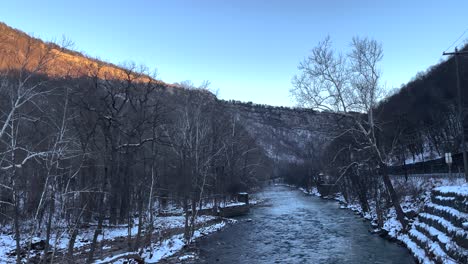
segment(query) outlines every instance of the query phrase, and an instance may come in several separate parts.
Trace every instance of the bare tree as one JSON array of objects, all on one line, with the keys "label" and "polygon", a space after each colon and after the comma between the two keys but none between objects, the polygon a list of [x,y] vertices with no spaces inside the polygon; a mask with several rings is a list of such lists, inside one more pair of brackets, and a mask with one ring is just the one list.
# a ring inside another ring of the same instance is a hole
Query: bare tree
[{"label": "bare tree", "polygon": [[19,174],[30,162],[40,160],[57,153],[50,145],[34,143],[29,133],[37,123],[41,123],[47,106],[47,98],[53,89],[48,85],[48,80],[43,75],[57,56],[57,49],[67,48],[68,42],[64,41],[61,46],[51,44],[44,47],[31,38],[24,40],[19,38],[13,42],[17,44],[14,51],[5,55],[1,60],[5,63],[0,82],[0,92],[2,99],[2,103],[0,115],[0,172],[8,175],[2,186],[10,191],[12,198],[10,203],[14,208],[14,223],[15,229],[17,264],[20,260],[20,242],[21,238],[20,215],[20,203]]},{"label": "bare tree", "polygon": [[177,164],[181,177],[179,187],[182,198],[185,215],[185,229],[184,236],[186,243],[190,243],[195,229],[195,223],[198,211],[196,206],[201,203],[209,177],[210,179],[213,175],[212,165],[214,159],[222,153],[223,146],[219,146],[213,147],[212,141],[213,133],[210,116],[216,103],[211,93],[205,89],[207,82],[205,82],[201,88],[195,88],[185,82],[186,93],[183,97],[183,105],[177,111],[177,115],[176,120],[171,128],[171,132],[167,131],[166,133],[170,143],[170,147],[178,160]]},{"label": "bare tree", "polygon": [[[76,68],[68,59],[74,53],[59,46],[21,35],[17,42],[12,44],[10,35],[0,33],[0,47],[8,46],[7,52],[0,52],[0,217],[1,223],[11,224],[16,241],[16,262],[74,262],[75,243],[81,229],[93,226],[94,234],[89,242],[89,251],[80,260],[91,263],[99,252],[100,238],[104,238],[104,230],[116,224],[128,223],[128,246],[132,251],[141,248],[141,237],[147,236],[146,244],[150,244],[153,236],[157,203],[156,197],[183,197],[186,214],[186,242],[190,242],[196,227],[197,205],[202,207],[202,200],[210,194],[226,195],[230,190],[228,186],[241,182],[244,187],[255,180],[263,155],[243,126],[234,120],[211,92],[206,90],[210,82],[205,81],[197,89],[189,82],[180,83],[178,89],[160,82],[143,67],[138,67],[133,64],[117,67],[89,58],[80,60]],[[62,250],[60,241],[65,236],[69,237],[68,250]],[[134,232],[135,217],[138,222],[138,231]],[[39,243],[33,243],[34,238],[40,238]]]},{"label": "bare tree", "polygon": [[[293,88],[291,92],[299,104],[320,110],[333,112],[344,117],[350,124],[342,135],[350,132],[359,147],[358,151],[365,151],[370,150],[372,155],[378,160],[378,165],[382,174],[383,181],[391,198],[397,214],[398,219],[404,228],[406,227],[406,220],[400,205],[399,200],[388,174],[388,166],[394,150],[394,144],[389,148],[380,143],[378,137],[381,128],[374,112],[380,99],[383,95],[383,88],[380,82],[381,74],[379,63],[383,57],[383,50],[381,44],[374,40],[356,37],[351,40],[351,52],[346,55],[335,52],[331,45],[331,41],[328,37],[312,50],[312,54],[299,64],[300,75],[293,77]],[[343,172],[355,165],[358,161],[352,161]]]}]

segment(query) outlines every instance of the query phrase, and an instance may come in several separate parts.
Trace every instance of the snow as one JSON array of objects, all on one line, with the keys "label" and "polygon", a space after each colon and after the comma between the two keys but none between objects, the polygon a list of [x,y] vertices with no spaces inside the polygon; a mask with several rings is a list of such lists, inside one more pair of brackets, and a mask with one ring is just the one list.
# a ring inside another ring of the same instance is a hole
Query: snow
[{"label": "snow", "polygon": [[255,205],[263,202],[263,200],[261,199],[251,198],[253,199],[249,199],[249,204],[251,205]]},{"label": "snow", "polygon": [[[153,226],[156,228],[156,232],[164,230],[183,228],[185,219],[183,212],[179,205],[170,203],[161,211],[172,214],[169,216],[159,216],[155,217]],[[16,242],[11,234],[12,226],[0,226],[0,263],[10,263],[14,262],[14,256],[7,256],[8,253],[13,252],[16,248]],[[102,232],[98,237],[97,241],[101,242],[105,240],[109,242],[102,248],[105,250],[113,249],[109,245],[111,241],[128,236],[128,225],[125,224],[109,226],[109,224],[106,220]],[[56,227],[51,236],[50,243],[59,251],[67,250],[70,238],[66,225],[59,223]],[[78,233],[75,243],[75,250],[91,244],[97,224],[95,223],[90,227],[78,229]],[[31,237],[24,235],[19,243],[23,246],[31,241],[35,243],[45,239],[44,231],[42,235]],[[218,219],[218,217],[209,215],[197,215],[196,224],[199,225]],[[132,236],[136,235],[138,231],[138,218],[134,218],[130,229]],[[227,207],[245,205],[245,203],[234,201],[221,202],[222,207]],[[171,241],[167,241],[166,247],[170,248],[170,250],[175,250],[178,246],[178,239]],[[212,232],[211,229],[204,228],[195,233],[199,236]],[[203,208],[213,208],[213,202],[204,204]],[[255,204],[260,201],[253,198],[250,204]],[[25,222],[25,226],[31,226],[34,224]],[[234,220],[224,219],[228,222],[234,222]],[[161,208],[155,208],[156,211]],[[167,254],[167,252],[161,255]],[[22,232],[27,233],[28,231]]]},{"label": "snow", "polygon": [[[98,237],[97,242],[100,242],[104,240],[111,240],[115,239],[119,237],[124,237],[128,236],[128,226],[124,225],[108,228],[103,228],[102,233]],[[94,227],[84,230],[80,230],[76,238],[75,245],[75,249],[83,247],[90,244],[94,235],[95,229]],[[57,239],[55,234],[51,236],[50,245],[56,245],[57,250],[63,250],[68,248],[69,243],[70,239],[69,235],[63,232],[58,235]],[[138,225],[135,223],[131,229],[131,234],[134,235],[138,232]],[[40,237],[36,239],[40,241]]]},{"label": "snow", "polygon": [[431,237],[436,237],[437,239],[441,244],[443,246],[450,251],[463,253],[461,254],[468,256],[468,250],[465,249],[460,247],[455,243],[453,243],[450,237],[449,237],[444,233],[435,228],[424,223],[416,222],[415,222],[413,226],[415,227],[419,227],[425,230],[429,233]]},{"label": "snow", "polygon": [[110,256],[104,259],[95,261],[94,264],[100,264],[109,263],[118,258],[125,256],[129,254],[139,254],[136,252],[127,252],[113,256]]},{"label": "snow", "polygon": [[0,234],[0,263],[7,263],[11,262],[11,258],[7,257],[7,253],[11,252],[11,251],[15,250],[16,246],[13,236],[8,235],[4,234]]},{"label": "snow", "polygon": [[398,233],[402,230],[402,226],[400,222],[395,218],[397,217],[391,217],[387,219],[386,219],[382,228],[388,231],[388,235],[395,238],[398,238]]},{"label": "snow", "polygon": [[442,249],[439,244],[434,242],[423,234],[415,229],[410,229],[409,234],[416,238],[416,239],[424,244],[429,246],[429,248],[434,255],[438,258],[444,260],[444,264],[456,264],[456,262],[447,255]]},{"label": "snow", "polygon": [[184,241],[182,233],[177,235],[175,235],[168,239],[161,242],[156,248],[152,250],[151,254],[146,254],[148,255],[144,256],[145,263],[155,263],[159,261],[164,258],[169,257],[173,255],[182,249],[185,244]]},{"label": "snow", "polygon": [[[185,244],[182,234],[177,234],[168,239],[163,241],[158,245],[149,253],[144,253],[142,257],[143,257],[146,263],[156,263],[161,260],[165,258],[169,257],[175,254],[183,248]],[[194,240],[201,237],[212,233],[217,231],[221,229],[226,225],[225,221],[209,226],[201,228],[194,232]]]},{"label": "snow", "polygon": [[455,199],[455,197],[451,197],[439,196],[435,196],[434,198],[441,201],[454,201]]},{"label": "snow", "polygon": [[431,203],[429,203],[428,202],[427,207],[433,208],[437,210],[445,212],[451,215],[455,218],[462,220],[468,220],[468,214],[461,212],[454,208],[448,206],[444,206]]},{"label": "snow", "polygon": [[317,187],[313,186],[310,190],[308,190],[304,188],[299,188],[299,190],[300,190],[304,193],[308,195],[316,196],[320,197],[321,195],[318,191]]},{"label": "snow", "polygon": [[[233,200],[231,201],[225,201],[227,202],[222,201],[219,203],[219,207],[223,208],[237,206],[241,205],[245,205],[245,203],[243,202],[233,201]],[[214,206],[214,204],[211,200],[210,202],[204,203],[202,205],[202,209],[212,209]],[[255,204],[253,203],[252,203],[249,201],[250,204]],[[243,194],[243,193],[239,193],[239,194]],[[244,193],[244,194],[248,194],[246,193]]]},{"label": "snow", "polygon": [[[7,253],[14,251],[16,248],[16,244],[12,236],[0,232],[0,263],[9,263],[14,262],[13,257],[7,256]],[[178,228],[183,228],[185,219],[183,215],[177,215],[179,216],[156,217],[154,221],[154,226],[160,230],[164,230]],[[98,236],[98,242],[105,240],[113,240],[122,237],[128,237],[128,229],[127,225],[115,225],[117,226],[103,228],[102,234]],[[91,244],[96,226],[90,227],[92,228],[80,229],[75,242],[75,250]],[[67,250],[70,238],[68,233],[61,231],[56,239],[56,234],[53,233],[50,241],[51,245],[56,245],[56,250]],[[202,224],[217,219],[217,217],[208,215],[199,215],[196,220],[196,224]],[[133,236],[138,233],[138,219],[135,217],[131,232]],[[39,237],[33,237],[32,239],[33,243],[43,240],[45,238]],[[28,243],[30,238],[24,237],[21,242],[23,246]],[[102,249],[109,249],[109,246],[106,246]]]},{"label": "snow", "polygon": [[243,202],[237,202],[235,203],[231,203],[224,206],[223,208],[233,207],[245,205],[247,204]]},{"label": "snow", "polygon": [[430,241],[425,235],[415,229],[411,229],[408,233],[415,237],[421,242],[426,243],[428,243]]},{"label": "snow", "polygon": [[401,240],[413,254],[418,260],[421,264],[434,264],[434,262],[433,262],[427,258],[427,257],[424,250],[419,247],[415,242],[413,242],[409,236],[405,234],[399,236],[399,240]]},{"label": "snow", "polygon": [[455,195],[463,197],[468,198],[468,185],[466,184],[458,186],[441,186],[434,189],[434,190],[447,195],[455,194]]},{"label": "snow", "polygon": [[178,258],[180,261],[189,260],[187,259],[192,259],[196,258],[196,255],[192,254],[189,254],[181,256]]},{"label": "snow", "polygon": [[431,236],[436,237],[437,237],[440,242],[444,244],[446,244],[450,242],[451,240],[447,235],[435,228],[424,223],[417,222],[412,225],[414,226],[418,226],[426,230]]},{"label": "snow", "polygon": [[457,262],[452,259],[443,251],[438,243],[433,243],[431,240],[430,245],[430,250],[434,255],[435,253],[436,257],[442,260],[444,264],[457,264]]},{"label": "snow", "polygon": [[422,213],[418,215],[420,217],[432,220],[437,222],[441,225],[445,227],[444,228],[453,234],[455,234],[462,237],[466,236],[466,232],[463,229],[456,227],[451,223],[447,220],[441,217],[434,215],[426,213]]},{"label": "snow", "polygon": [[[185,245],[183,234],[177,234],[160,242],[149,248],[147,248],[141,256],[144,259],[145,263],[156,263],[175,254],[181,250]],[[203,236],[205,236],[215,232],[225,227],[227,223],[232,223],[236,221],[228,218],[218,223],[198,229],[194,232],[193,241]],[[106,257],[105,259],[97,260],[94,264],[113,263],[119,263],[120,260],[116,262],[112,262],[113,260],[126,255],[133,254],[137,254],[137,252],[126,252],[113,256]],[[164,217],[170,219],[165,226],[178,227],[181,223],[178,221],[181,220],[179,216],[175,217]],[[197,223],[202,223],[216,218],[210,216],[201,216],[197,221]],[[180,257],[179,260],[182,260],[196,257],[193,255],[189,254]],[[183,226],[183,220],[182,222],[182,228]]]},{"label": "snow", "polygon": [[[177,215],[179,216],[158,217],[156,218],[154,226],[155,226],[159,229],[165,229],[180,228],[184,227],[185,216],[181,215]],[[216,217],[215,216],[207,215],[199,215],[196,220],[196,224],[199,224],[203,223],[216,219]]]},{"label": "snow", "polygon": [[[142,257],[146,263],[156,263],[165,258],[172,256],[181,250],[185,245],[183,234],[177,234],[167,239],[162,241],[143,253]],[[219,230],[226,226],[227,221],[223,221],[206,227],[203,227],[195,231],[193,236],[194,240],[203,236],[210,234]],[[137,254],[137,252],[125,252],[115,256],[111,256],[104,259],[98,260],[93,263],[97,264],[101,264],[111,262],[113,260],[126,255],[133,254]],[[196,256],[190,255],[181,256],[179,260],[192,258]]]}]

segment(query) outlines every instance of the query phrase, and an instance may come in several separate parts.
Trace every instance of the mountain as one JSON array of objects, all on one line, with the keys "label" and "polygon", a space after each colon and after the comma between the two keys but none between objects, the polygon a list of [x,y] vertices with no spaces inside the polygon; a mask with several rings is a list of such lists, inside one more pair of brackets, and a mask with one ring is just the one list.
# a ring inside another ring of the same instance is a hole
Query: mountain
[{"label": "mountain", "polygon": [[286,162],[304,162],[305,160],[318,158],[330,139],[338,130],[339,116],[331,113],[314,111],[310,109],[298,108],[278,107],[233,101],[222,101],[228,112],[243,124],[252,137],[256,139],[258,144],[263,147],[267,155],[274,160]]},{"label": "mountain", "polygon": [[[130,67],[125,67],[119,66],[93,58],[67,48],[68,43],[60,43],[63,47],[51,42],[45,42],[41,39],[35,38],[17,29],[10,27],[4,23],[0,22],[0,70],[17,70],[23,67],[29,71],[33,71],[38,64],[43,64],[39,72],[52,78],[68,77],[77,78],[87,76],[95,76],[102,79],[124,80],[129,77]],[[140,75],[136,76],[131,76],[146,81],[151,80],[159,82],[148,75]],[[28,64],[19,63],[27,57]]]},{"label": "mountain", "polygon": [[[335,125],[335,118],[332,114],[318,112],[308,109],[277,107],[232,101],[220,101],[225,109],[236,117],[264,150],[267,155],[274,160],[290,162],[300,162],[310,158],[311,154],[316,155],[321,152],[332,132]],[[24,66],[27,71],[34,71],[36,66],[41,63],[41,58],[45,62],[39,73],[52,78],[66,78],[95,77],[108,80],[125,80],[129,78],[137,78],[145,82],[149,80],[159,83],[168,88],[182,87],[178,85],[167,84],[148,75],[141,75],[135,76],[135,71],[87,56],[83,54],[61,46],[32,37],[25,33],[0,22],[0,71],[20,69]],[[16,61],[23,61],[28,56],[28,63],[22,64]],[[184,93],[184,89],[177,89],[175,96],[180,92]],[[18,55],[24,59],[17,60]]]}]

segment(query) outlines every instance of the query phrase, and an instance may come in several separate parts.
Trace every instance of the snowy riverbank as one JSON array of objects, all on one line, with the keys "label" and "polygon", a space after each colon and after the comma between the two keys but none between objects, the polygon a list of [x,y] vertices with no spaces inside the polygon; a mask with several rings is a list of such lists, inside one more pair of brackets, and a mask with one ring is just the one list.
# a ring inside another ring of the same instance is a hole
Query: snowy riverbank
[{"label": "snowy riverbank", "polygon": [[[139,251],[139,252],[128,250],[129,236],[133,244],[138,230],[138,218],[133,219],[131,225],[110,225],[105,220],[103,231],[97,238],[97,246],[95,254],[97,261],[94,263],[122,263],[126,261],[125,256],[129,256],[134,255],[148,263],[155,263],[165,258],[172,256],[181,250],[185,245],[183,235],[183,231],[185,223],[185,218],[180,208],[171,208],[168,214],[155,217],[153,225],[155,227],[151,244]],[[196,220],[196,229],[193,236],[194,240],[220,230],[227,225],[237,222],[236,220],[209,215],[199,215]],[[97,224],[93,224],[88,226],[79,228],[74,247],[74,260],[78,262],[84,262],[90,249]],[[0,229],[0,263],[14,263],[16,256],[15,252],[16,244],[11,226],[5,226]],[[62,261],[66,261],[66,252],[69,246],[70,240],[70,234],[64,230],[54,230],[50,243],[55,250],[55,258]],[[39,246],[38,248],[29,250],[30,258],[38,259],[43,251],[43,247]],[[24,237],[20,242],[22,249],[22,254],[26,255],[28,253],[26,249],[31,237]],[[32,243],[39,245],[45,240],[44,234],[37,234],[32,239]],[[222,207],[228,207],[239,206],[238,201],[222,203]],[[258,201],[254,199],[250,201],[253,206]],[[146,238],[143,228],[141,240]],[[204,209],[209,207],[209,204],[203,206]]]},{"label": "snowy riverbank", "polygon": [[[434,207],[437,209],[444,206],[433,205],[431,201],[431,191],[446,192],[462,196],[468,196],[468,187],[464,179],[428,178],[409,178],[407,182],[402,179],[394,179],[393,181],[395,188],[400,196],[401,205],[405,213],[409,218],[409,231],[405,232],[396,217],[396,213],[393,207],[388,208],[384,216],[382,229],[377,229],[377,216],[375,208],[375,203],[369,202],[370,210],[365,213],[357,200],[346,201],[344,197],[341,193],[325,198],[337,200],[341,204],[340,208],[345,209],[349,209],[366,219],[369,220],[374,229],[370,231],[380,234],[383,237],[402,244],[406,246],[412,253],[417,261],[421,263],[433,263],[432,258],[440,259],[445,263],[454,263],[452,259],[448,257],[445,251],[449,251],[453,244],[450,238],[431,226],[429,231],[441,233],[435,237],[442,239],[447,238],[442,245],[430,241],[416,230],[418,225],[423,225],[417,219],[417,215],[426,216],[425,209]],[[463,217],[462,221],[468,221],[463,213],[447,207],[447,213],[457,218]],[[300,190],[309,195],[320,196],[318,189],[314,187],[308,191],[301,187]],[[427,245],[426,251],[431,251],[429,256],[421,246],[414,242],[415,238],[410,238],[412,236]],[[466,230],[458,228],[460,232],[464,232],[466,237]],[[440,246],[447,247],[447,250],[441,250]],[[444,227],[452,224],[443,222]],[[444,199],[444,197],[438,197],[438,199]]]},{"label": "snowy riverbank", "polygon": [[[99,264],[114,263],[112,264],[129,263],[125,256],[130,256],[134,254],[139,255],[144,262],[145,263],[157,263],[163,259],[170,257],[177,253],[183,249],[185,245],[183,234],[176,234],[144,249],[144,251],[141,255],[140,253],[135,251],[129,251],[115,255],[106,257],[106,258],[95,261],[95,264]],[[193,241],[195,241],[199,238],[213,233],[220,230],[230,223],[235,223],[235,220],[229,219],[220,219],[220,221],[216,223],[199,228],[194,233],[193,237]],[[187,255],[180,257],[182,261],[185,258],[191,258],[191,255]]]}]

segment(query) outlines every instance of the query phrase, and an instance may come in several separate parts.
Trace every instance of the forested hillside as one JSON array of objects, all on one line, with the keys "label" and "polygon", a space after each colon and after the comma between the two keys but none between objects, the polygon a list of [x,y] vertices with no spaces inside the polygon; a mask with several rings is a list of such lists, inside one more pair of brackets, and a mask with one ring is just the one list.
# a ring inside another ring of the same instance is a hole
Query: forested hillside
[{"label": "forested hillside", "polygon": [[137,216],[138,231],[133,249],[143,245],[143,234],[153,234],[155,215],[180,207],[185,213],[185,238],[189,242],[195,230],[196,211],[206,203],[217,205],[231,199],[237,192],[253,190],[270,177],[282,176],[281,170],[299,164],[317,162],[336,121],[334,115],[303,109],[279,108],[218,100],[208,89],[185,84],[170,85],[158,80],[146,67],[130,64],[118,66],[87,57],[68,49],[67,43],[47,43],[0,23],[0,202],[0,221],[6,232],[14,232],[17,260],[32,257],[22,251],[33,246],[34,235],[45,239],[45,252],[51,249],[50,241],[57,241],[58,234],[68,234],[68,256],[73,257],[74,244],[81,226],[97,225],[90,247],[88,261],[92,259],[103,226],[133,225]]},{"label": "forested hillside", "polygon": [[[456,67],[455,60],[452,56],[424,72],[417,74],[415,78],[392,95],[381,100],[372,111],[376,130],[376,139],[382,151],[387,154],[388,164],[391,168],[392,173],[404,174],[410,171],[414,173],[449,172],[444,160],[440,160],[436,163],[425,166],[421,162],[409,169],[408,164],[441,158],[448,152],[452,153],[457,158],[452,166],[452,172],[463,172],[463,162],[460,154],[462,147],[462,131],[467,135],[468,127],[466,116],[468,104],[468,57],[461,55],[459,59],[461,98],[463,110],[461,114],[462,126],[459,120]],[[334,179],[339,178],[343,169],[353,162],[361,162],[362,170],[368,172],[356,172],[359,174],[364,173],[351,184],[352,193],[359,189],[368,190],[367,181],[363,175],[368,175],[370,182],[378,171],[372,171],[375,166],[365,150],[356,140],[356,136],[351,132],[333,140],[324,151],[321,157],[322,167]],[[360,118],[365,127],[369,126],[366,115]],[[463,50],[468,50],[467,45]],[[419,171],[414,171],[417,167]]]},{"label": "forested hillside", "polygon": [[[380,105],[377,111],[382,124],[385,124],[386,131],[393,131],[394,133],[386,136],[390,138],[398,137],[401,150],[397,157],[397,163],[420,161],[443,156],[445,152],[459,153],[461,148],[461,127],[458,121],[457,96],[457,84],[455,59],[451,57],[446,60],[430,68],[426,72],[417,74],[414,79],[405,85],[395,94],[385,99]],[[468,126],[466,118],[466,110],[468,106],[468,57],[461,55],[459,59],[459,68],[461,91],[461,98],[464,110],[462,114],[464,133],[468,132]],[[464,51],[468,50],[468,46],[465,46]]]},{"label": "forested hillside", "polygon": [[185,236],[189,242],[195,228],[195,210],[207,202],[217,204],[230,199],[232,194],[254,188],[271,176],[270,160],[238,120],[231,115],[211,92],[206,89],[168,85],[156,79],[145,67],[137,67],[131,64],[119,67],[81,56],[57,45],[30,38],[23,33],[1,25],[0,52],[0,223],[4,232],[13,232],[16,240],[16,260],[33,257],[23,251],[33,245],[33,235],[45,239],[45,253],[51,249],[50,240],[58,241],[58,234],[67,234],[69,256],[73,256],[74,243],[81,226],[97,225],[90,247],[88,260],[92,260],[96,244],[104,226],[123,224],[132,226],[137,216],[138,233],[132,248],[139,248],[143,243],[142,233],[153,234],[155,215],[167,209],[180,208],[186,213]]}]

